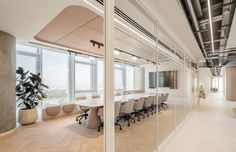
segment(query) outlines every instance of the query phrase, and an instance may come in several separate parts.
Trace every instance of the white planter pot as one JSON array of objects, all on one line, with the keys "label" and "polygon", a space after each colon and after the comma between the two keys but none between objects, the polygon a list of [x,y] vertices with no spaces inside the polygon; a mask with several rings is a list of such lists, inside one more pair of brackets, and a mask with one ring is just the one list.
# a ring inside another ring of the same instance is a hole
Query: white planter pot
[{"label": "white planter pot", "polygon": [[37,118],[38,120],[38,115],[37,108],[33,108],[35,109],[20,110],[19,111],[18,120],[20,124],[25,125],[31,124],[36,122]]}]

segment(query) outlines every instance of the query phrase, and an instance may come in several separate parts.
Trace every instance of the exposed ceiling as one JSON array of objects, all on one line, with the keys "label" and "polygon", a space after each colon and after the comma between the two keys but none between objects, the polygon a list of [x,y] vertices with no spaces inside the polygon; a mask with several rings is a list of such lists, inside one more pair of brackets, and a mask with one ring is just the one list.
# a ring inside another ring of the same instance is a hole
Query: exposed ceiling
[{"label": "exposed ceiling", "polygon": [[[232,21],[234,16],[235,10],[235,0],[180,0],[187,17],[188,21],[196,40],[197,40],[198,44],[201,49],[202,53],[206,60],[206,62],[200,64],[200,67],[209,67],[213,75],[220,75],[220,71],[222,66],[228,65],[232,65],[232,61],[236,60],[235,51],[236,49],[233,47],[229,48],[227,45],[228,40],[231,30]],[[235,39],[230,39],[233,40],[235,41]]]},{"label": "exposed ceiling", "polygon": [[180,5],[177,0],[148,0],[146,1],[141,1],[144,3],[148,10],[150,10],[158,20],[160,25],[166,30],[165,33],[168,33],[181,47],[186,53],[186,55],[196,59],[197,60],[203,60],[204,58],[201,52],[201,50],[197,43],[197,42],[193,35],[190,27],[189,26],[188,21]]}]

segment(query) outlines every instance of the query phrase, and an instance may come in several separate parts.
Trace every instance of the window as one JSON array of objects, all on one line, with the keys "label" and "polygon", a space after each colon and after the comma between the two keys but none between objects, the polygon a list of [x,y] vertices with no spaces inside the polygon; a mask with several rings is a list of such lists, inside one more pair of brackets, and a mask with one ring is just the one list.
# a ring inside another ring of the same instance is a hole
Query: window
[{"label": "window", "polygon": [[37,57],[24,55],[18,54],[17,53],[16,60],[16,70],[18,67],[22,67],[25,71],[30,71],[31,73],[35,73],[39,72],[37,70]]},{"label": "window", "polygon": [[134,67],[132,66],[126,65],[126,90],[134,90]]},{"label": "window", "polygon": [[123,75],[123,70],[121,69],[115,68],[115,73],[114,71],[115,77],[115,85],[114,83],[115,87],[114,85],[115,90],[123,90],[124,89],[124,85],[123,80],[124,82]]},{"label": "window", "polygon": [[75,96],[89,96],[96,91],[95,88],[95,58],[86,57],[82,56],[76,56],[75,65]]},{"label": "window", "polygon": [[97,62],[97,74],[98,72],[97,76],[97,80],[98,84],[97,82],[97,88],[99,92],[103,92],[104,88],[104,62],[99,60]]},{"label": "window", "polygon": [[49,104],[60,104],[66,102],[68,102],[68,54],[54,51],[47,50],[43,50],[42,71],[43,82],[50,87],[46,91],[48,98],[46,99],[46,103]]},{"label": "window", "polygon": [[76,73],[75,71],[76,88],[76,91],[87,91],[92,90],[92,85],[91,81],[92,77],[92,73],[90,72],[92,72],[91,65],[85,64],[76,63],[75,69]]},{"label": "window", "polygon": [[16,47],[16,53],[17,51],[16,60],[16,70],[18,67],[22,67],[25,71],[29,71],[33,73],[38,73],[39,71],[38,67],[39,63],[38,64],[39,58],[38,49],[34,47],[33,47],[22,45],[17,44]]}]

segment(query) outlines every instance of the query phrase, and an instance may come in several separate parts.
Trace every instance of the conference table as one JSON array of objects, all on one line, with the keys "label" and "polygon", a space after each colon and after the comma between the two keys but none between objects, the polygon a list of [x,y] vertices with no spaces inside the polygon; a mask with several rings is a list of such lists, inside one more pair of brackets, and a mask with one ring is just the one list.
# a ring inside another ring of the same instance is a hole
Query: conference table
[{"label": "conference table", "polygon": [[[93,99],[88,99],[84,100],[76,101],[76,104],[79,106],[84,106],[89,108],[89,114],[88,119],[86,125],[87,128],[91,129],[95,129],[101,124],[101,120],[99,116],[97,115],[98,113],[98,109],[104,106],[104,99],[102,96],[101,98]],[[114,98],[115,102],[121,101],[122,103],[127,102],[131,99],[135,99],[136,100],[142,97],[147,98],[149,96],[154,96],[157,94],[151,93],[141,93],[137,94],[133,94],[125,95],[115,96]]]}]

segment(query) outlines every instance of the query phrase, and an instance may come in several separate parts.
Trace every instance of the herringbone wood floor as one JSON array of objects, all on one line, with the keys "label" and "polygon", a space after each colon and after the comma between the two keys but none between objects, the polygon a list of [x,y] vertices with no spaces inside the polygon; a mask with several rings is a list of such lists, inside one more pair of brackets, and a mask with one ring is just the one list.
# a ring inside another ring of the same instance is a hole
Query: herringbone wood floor
[{"label": "herringbone wood floor", "polygon": [[[36,123],[31,125],[19,127],[15,132],[4,137],[0,138],[0,152],[103,152],[103,131],[99,132],[96,130],[87,129],[85,126],[85,122],[81,125],[75,122],[75,115],[67,116],[52,120],[45,121]],[[151,115],[145,119],[142,119],[139,123],[138,120],[135,124],[131,124],[128,128],[126,123],[122,123],[123,129],[121,132],[117,127],[116,130],[116,152],[152,152],[156,146],[155,143],[157,133],[156,131],[157,125],[156,115]],[[168,110],[159,113],[160,131],[158,139],[162,142],[173,130],[172,120],[173,114],[173,108],[169,108]]]}]

